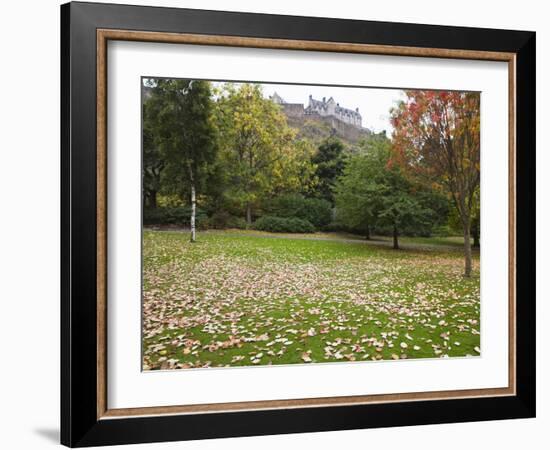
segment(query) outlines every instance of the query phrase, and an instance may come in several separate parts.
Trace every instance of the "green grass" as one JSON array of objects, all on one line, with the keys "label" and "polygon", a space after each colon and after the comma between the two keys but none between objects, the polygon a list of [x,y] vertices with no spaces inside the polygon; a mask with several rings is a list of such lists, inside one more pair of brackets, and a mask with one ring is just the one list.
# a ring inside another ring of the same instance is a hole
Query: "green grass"
[{"label": "green grass", "polygon": [[383,246],[329,236],[284,236],[245,231],[200,233],[195,244],[188,243],[188,233],[146,231],[144,235],[143,364],[145,369],[163,369],[347,361],[368,361],[381,359],[479,356],[479,258],[474,259],[474,276],[469,279],[462,278],[463,260],[461,252],[449,250],[447,243],[421,241],[432,247],[394,251]]}]

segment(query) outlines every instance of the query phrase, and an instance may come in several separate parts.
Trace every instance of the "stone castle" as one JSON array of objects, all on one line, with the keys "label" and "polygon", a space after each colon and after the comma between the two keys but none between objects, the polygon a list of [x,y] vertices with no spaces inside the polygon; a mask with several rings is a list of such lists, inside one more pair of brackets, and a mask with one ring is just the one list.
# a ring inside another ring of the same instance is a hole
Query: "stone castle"
[{"label": "stone castle", "polygon": [[280,96],[275,92],[270,98],[275,103],[280,105],[287,116],[299,118],[308,118],[308,116],[312,118],[334,118],[346,124],[362,129],[362,118],[358,108],[354,110],[344,108],[331,97],[327,101],[325,96],[322,100],[316,100],[310,95],[307,107],[300,103],[288,103]]},{"label": "stone castle", "polygon": [[332,98],[319,100],[314,99],[312,95],[309,96],[309,101],[307,107],[302,103],[288,103],[276,92],[269,98],[275,103],[280,106],[287,119],[290,126],[303,130],[308,128],[307,123],[311,122],[322,124],[320,128],[327,127],[329,135],[338,137],[352,143],[356,143],[362,139],[371,135],[371,131],[367,128],[363,128],[361,115],[359,112],[359,108],[351,109],[344,108]]}]

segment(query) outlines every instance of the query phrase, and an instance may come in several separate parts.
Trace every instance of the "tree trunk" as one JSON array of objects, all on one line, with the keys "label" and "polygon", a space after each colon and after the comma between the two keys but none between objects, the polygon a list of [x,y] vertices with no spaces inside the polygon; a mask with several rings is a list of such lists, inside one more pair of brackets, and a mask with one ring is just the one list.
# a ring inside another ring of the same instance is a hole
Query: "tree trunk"
[{"label": "tree trunk", "polygon": [[472,258],[471,243],[470,226],[470,222],[469,218],[463,219],[464,243],[465,267],[464,276],[469,278],[471,276],[472,266]]},{"label": "tree trunk", "polygon": [[191,233],[190,241],[195,243],[196,239],[196,228],[195,224],[196,212],[196,197],[195,184],[191,182],[191,217],[190,219]]},{"label": "tree trunk", "polygon": [[252,212],[250,203],[247,203],[246,206],[246,218],[247,228],[249,228],[252,224]]},{"label": "tree trunk", "polygon": [[156,209],[157,207],[157,191],[155,191],[151,190],[150,192],[149,190],[149,207],[153,209]]},{"label": "tree trunk", "polygon": [[371,238],[370,231],[370,227],[368,224],[366,227],[365,239],[368,240],[372,239]]},{"label": "tree trunk", "polygon": [[393,249],[399,249],[398,236],[398,230],[396,225],[394,223],[393,230]]},{"label": "tree trunk", "polygon": [[472,235],[473,239],[473,247],[475,248],[479,248],[480,246],[479,233],[479,223],[478,219],[474,219],[472,223],[471,230]]}]

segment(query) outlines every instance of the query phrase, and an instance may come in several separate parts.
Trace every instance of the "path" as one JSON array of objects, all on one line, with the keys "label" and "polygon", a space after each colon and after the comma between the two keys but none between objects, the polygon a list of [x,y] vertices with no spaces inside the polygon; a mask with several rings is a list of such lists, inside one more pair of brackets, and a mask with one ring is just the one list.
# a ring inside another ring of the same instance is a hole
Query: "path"
[{"label": "path", "polygon": [[[227,236],[244,237],[254,237],[270,239],[308,240],[310,240],[348,243],[370,245],[392,248],[392,239],[385,240],[384,238],[376,237],[369,240],[358,238],[350,238],[335,236],[321,236],[298,234],[287,234],[283,233],[279,234],[247,233],[241,232],[239,230],[229,231],[208,230],[201,233],[216,234]],[[437,250],[463,252],[463,246],[439,244],[417,243],[405,242],[399,241],[400,250]],[[152,231],[188,233],[190,229],[178,228],[155,228],[147,227],[143,229]]]}]

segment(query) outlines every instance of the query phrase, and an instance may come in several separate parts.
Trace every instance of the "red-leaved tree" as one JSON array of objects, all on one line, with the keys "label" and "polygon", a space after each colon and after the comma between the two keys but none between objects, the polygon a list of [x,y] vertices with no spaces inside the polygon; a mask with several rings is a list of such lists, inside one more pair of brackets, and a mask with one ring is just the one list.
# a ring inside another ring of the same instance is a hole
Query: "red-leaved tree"
[{"label": "red-leaved tree", "polygon": [[392,110],[391,117],[393,128],[393,160],[407,169],[410,174],[432,184],[439,185],[449,193],[460,217],[464,235],[465,277],[471,276],[472,258],[470,235],[471,222],[476,200],[475,194],[480,181],[480,93],[437,91],[422,91],[405,91],[406,99]]}]

